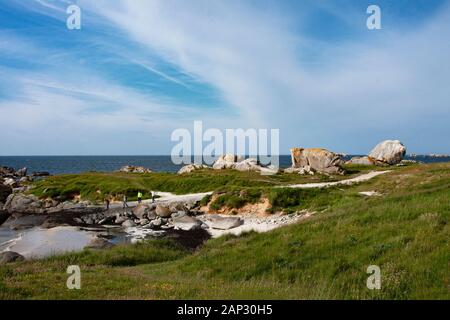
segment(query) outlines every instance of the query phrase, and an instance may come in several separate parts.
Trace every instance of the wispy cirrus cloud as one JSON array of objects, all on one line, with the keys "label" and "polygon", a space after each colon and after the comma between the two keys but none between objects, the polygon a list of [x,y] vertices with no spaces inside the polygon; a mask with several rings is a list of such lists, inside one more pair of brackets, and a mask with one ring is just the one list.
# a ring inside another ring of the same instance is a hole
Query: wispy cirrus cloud
[{"label": "wispy cirrus cloud", "polygon": [[[430,146],[417,139],[418,135],[448,135],[450,129],[438,121],[433,129],[423,125],[422,116],[432,113],[450,118],[448,84],[450,80],[448,57],[450,53],[449,43],[441,40],[450,36],[450,12],[448,3],[422,23],[412,23],[409,29],[386,25],[384,30],[370,33],[365,27],[365,11],[360,12],[362,22],[360,36],[353,42],[351,37],[340,43],[326,43],[326,39],[310,39],[307,34],[296,32],[294,23],[296,15],[288,12],[278,12],[270,6],[256,6],[252,3],[196,1],[192,2],[166,1],[139,2],[123,0],[110,5],[100,1],[91,8],[125,31],[134,39],[190,73],[219,88],[230,105],[237,108],[251,126],[280,127],[285,142],[283,149],[293,145],[319,145],[362,153],[379,140],[391,137],[401,138],[416,150],[430,150]],[[311,46],[320,47],[320,56],[314,58],[316,64],[310,66],[298,57]],[[336,6],[326,8],[348,23],[346,12]],[[450,144],[443,140],[432,147],[441,150],[450,149]],[[357,11],[353,8],[348,14],[354,16]]]}]

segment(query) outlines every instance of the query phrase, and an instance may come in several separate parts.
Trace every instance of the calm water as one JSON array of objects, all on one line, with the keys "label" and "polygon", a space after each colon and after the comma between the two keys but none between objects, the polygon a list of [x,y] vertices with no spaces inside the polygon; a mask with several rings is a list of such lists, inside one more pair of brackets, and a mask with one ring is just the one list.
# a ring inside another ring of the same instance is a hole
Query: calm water
[{"label": "calm water", "polygon": [[[5,166],[12,167],[16,169],[27,167],[30,173],[37,171],[46,171],[52,174],[56,174],[77,173],[90,171],[105,172],[109,172],[117,170],[125,165],[143,166],[151,169],[157,172],[177,172],[182,166],[172,164],[171,156],[0,156],[0,166]],[[405,159],[411,159],[427,163],[438,162],[450,162],[450,157],[439,158],[427,156],[418,156],[413,158],[407,157]],[[288,154],[280,157],[280,166],[283,168],[291,166],[291,158]],[[350,158],[351,156],[345,157]]]},{"label": "calm water", "polygon": [[[105,172],[112,172],[126,165],[143,166],[157,172],[177,172],[182,166],[173,164],[170,156],[0,156],[0,166],[5,166],[12,167],[16,169],[27,167],[29,173],[40,171],[46,171],[55,174],[78,173],[90,171]],[[280,156],[280,166],[285,167],[290,166],[290,156]]]}]

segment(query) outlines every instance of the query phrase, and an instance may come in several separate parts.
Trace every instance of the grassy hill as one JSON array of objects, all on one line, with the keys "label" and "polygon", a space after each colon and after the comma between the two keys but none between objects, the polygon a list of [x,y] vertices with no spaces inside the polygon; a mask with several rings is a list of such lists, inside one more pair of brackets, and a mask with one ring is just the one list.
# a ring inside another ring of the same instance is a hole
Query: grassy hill
[{"label": "grassy hill", "polygon": [[375,167],[348,166],[348,174],[340,176],[330,176],[318,174],[311,176],[305,176],[293,174],[262,175],[256,172],[241,172],[234,170],[200,170],[190,174],[179,175],[172,173],[157,173],[143,174],[90,172],[81,174],[72,174],[53,176],[34,183],[34,188],[30,191],[37,196],[45,198],[49,197],[70,200],[75,197],[96,202],[103,202],[106,195],[121,199],[124,194],[128,195],[130,200],[135,200],[138,191],[143,192],[144,197],[150,197],[150,191],[171,192],[177,194],[183,194],[201,192],[207,192],[225,188],[268,188],[282,185],[315,182],[333,181],[350,178],[369,170],[379,170],[383,168]]},{"label": "grassy hill", "polygon": [[[239,237],[228,236],[209,241],[195,252],[189,252],[166,240],[152,241],[135,246],[122,246],[103,252],[88,251],[51,258],[45,260],[24,262],[0,267],[0,299],[36,298],[53,299],[119,299],[216,299],[221,298],[278,299],[450,299],[450,164],[434,164],[403,167],[359,185],[325,190],[330,194],[311,198],[302,204],[303,208],[315,209],[316,214],[308,220],[263,234],[249,233]],[[82,272],[82,289],[77,291],[66,290],[66,267],[72,264],[80,265]],[[378,265],[381,269],[382,290],[369,290],[366,286],[368,265]],[[382,196],[366,197],[358,193],[371,190],[379,192]]]}]

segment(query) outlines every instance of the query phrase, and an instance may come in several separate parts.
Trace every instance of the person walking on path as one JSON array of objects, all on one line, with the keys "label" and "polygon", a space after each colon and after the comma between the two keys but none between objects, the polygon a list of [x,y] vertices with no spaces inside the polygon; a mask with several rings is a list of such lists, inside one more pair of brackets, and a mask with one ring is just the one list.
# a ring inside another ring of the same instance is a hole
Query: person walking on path
[{"label": "person walking on path", "polygon": [[110,207],[110,201],[109,197],[106,197],[105,199],[105,203],[106,211],[108,211]]},{"label": "person walking on path", "polygon": [[129,208],[128,203],[127,205],[128,199],[127,195],[124,195],[123,198],[123,209],[128,208]]},{"label": "person walking on path", "polygon": [[142,200],[142,193],[139,191],[137,196],[138,200],[138,204],[141,204]]},{"label": "person walking on path", "polygon": [[156,192],[152,191],[151,192],[152,203],[155,203],[155,193]]}]

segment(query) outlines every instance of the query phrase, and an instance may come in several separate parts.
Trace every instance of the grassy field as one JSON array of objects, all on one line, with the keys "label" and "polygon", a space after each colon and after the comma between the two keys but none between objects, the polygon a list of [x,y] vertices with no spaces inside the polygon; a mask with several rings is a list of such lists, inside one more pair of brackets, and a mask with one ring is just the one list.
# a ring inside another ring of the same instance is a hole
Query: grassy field
[{"label": "grassy field", "polygon": [[[450,299],[450,164],[434,164],[403,167],[359,185],[329,189],[311,195],[304,201],[290,204],[316,210],[316,214],[307,220],[263,234],[249,233],[238,237],[228,236],[209,241],[195,252],[189,252],[166,241],[153,241],[137,246],[123,246],[104,252],[87,251],[36,261],[23,262],[0,267],[0,299],[81,299],[222,299],[239,298],[262,299]],[[73,264],[80,265],[82,272],[82,290],[68,290],[66,286],[66,267]],[[369,290],[366,286],[368,265],[378,265],[381,269],[381,290]],[[382,196],[364,197],[358,192],[376,190]],[[278,204],[283,205],[292,198],[291,194]],[[283,192],[278,195],[273,195],[274,199],[284,197]]]},{"label": "grassy field", "polygon": [[313,176],[303,176],[295,174],[281,174],[265,176],[255,172],[240,172],[233,170],[200,170],[192,174],[179,175],[170,173],[135,174],[119,173],[89,173],[53,176],[35,183],[31,193],[43,198],[58,198],[62,200],[70,200],[79,196],[83,200],[89,200],[95,202],[103,202],[106,196],[112,196],[120,200],[125,193],[131,200],[136,200],[137,191],[143,192],[144,198],[149,198],[151,191],[171,192],[177,194],[183,194],[201,192],[207,192],[225,188],[242,188],[267,187],[290,184],[313,182],[333,181],[352,177],[365,171],[380,168],[376,167],[367,168],[354,166],[347,168],[349,173],[344,176],[329,176],[317,174]]}]

